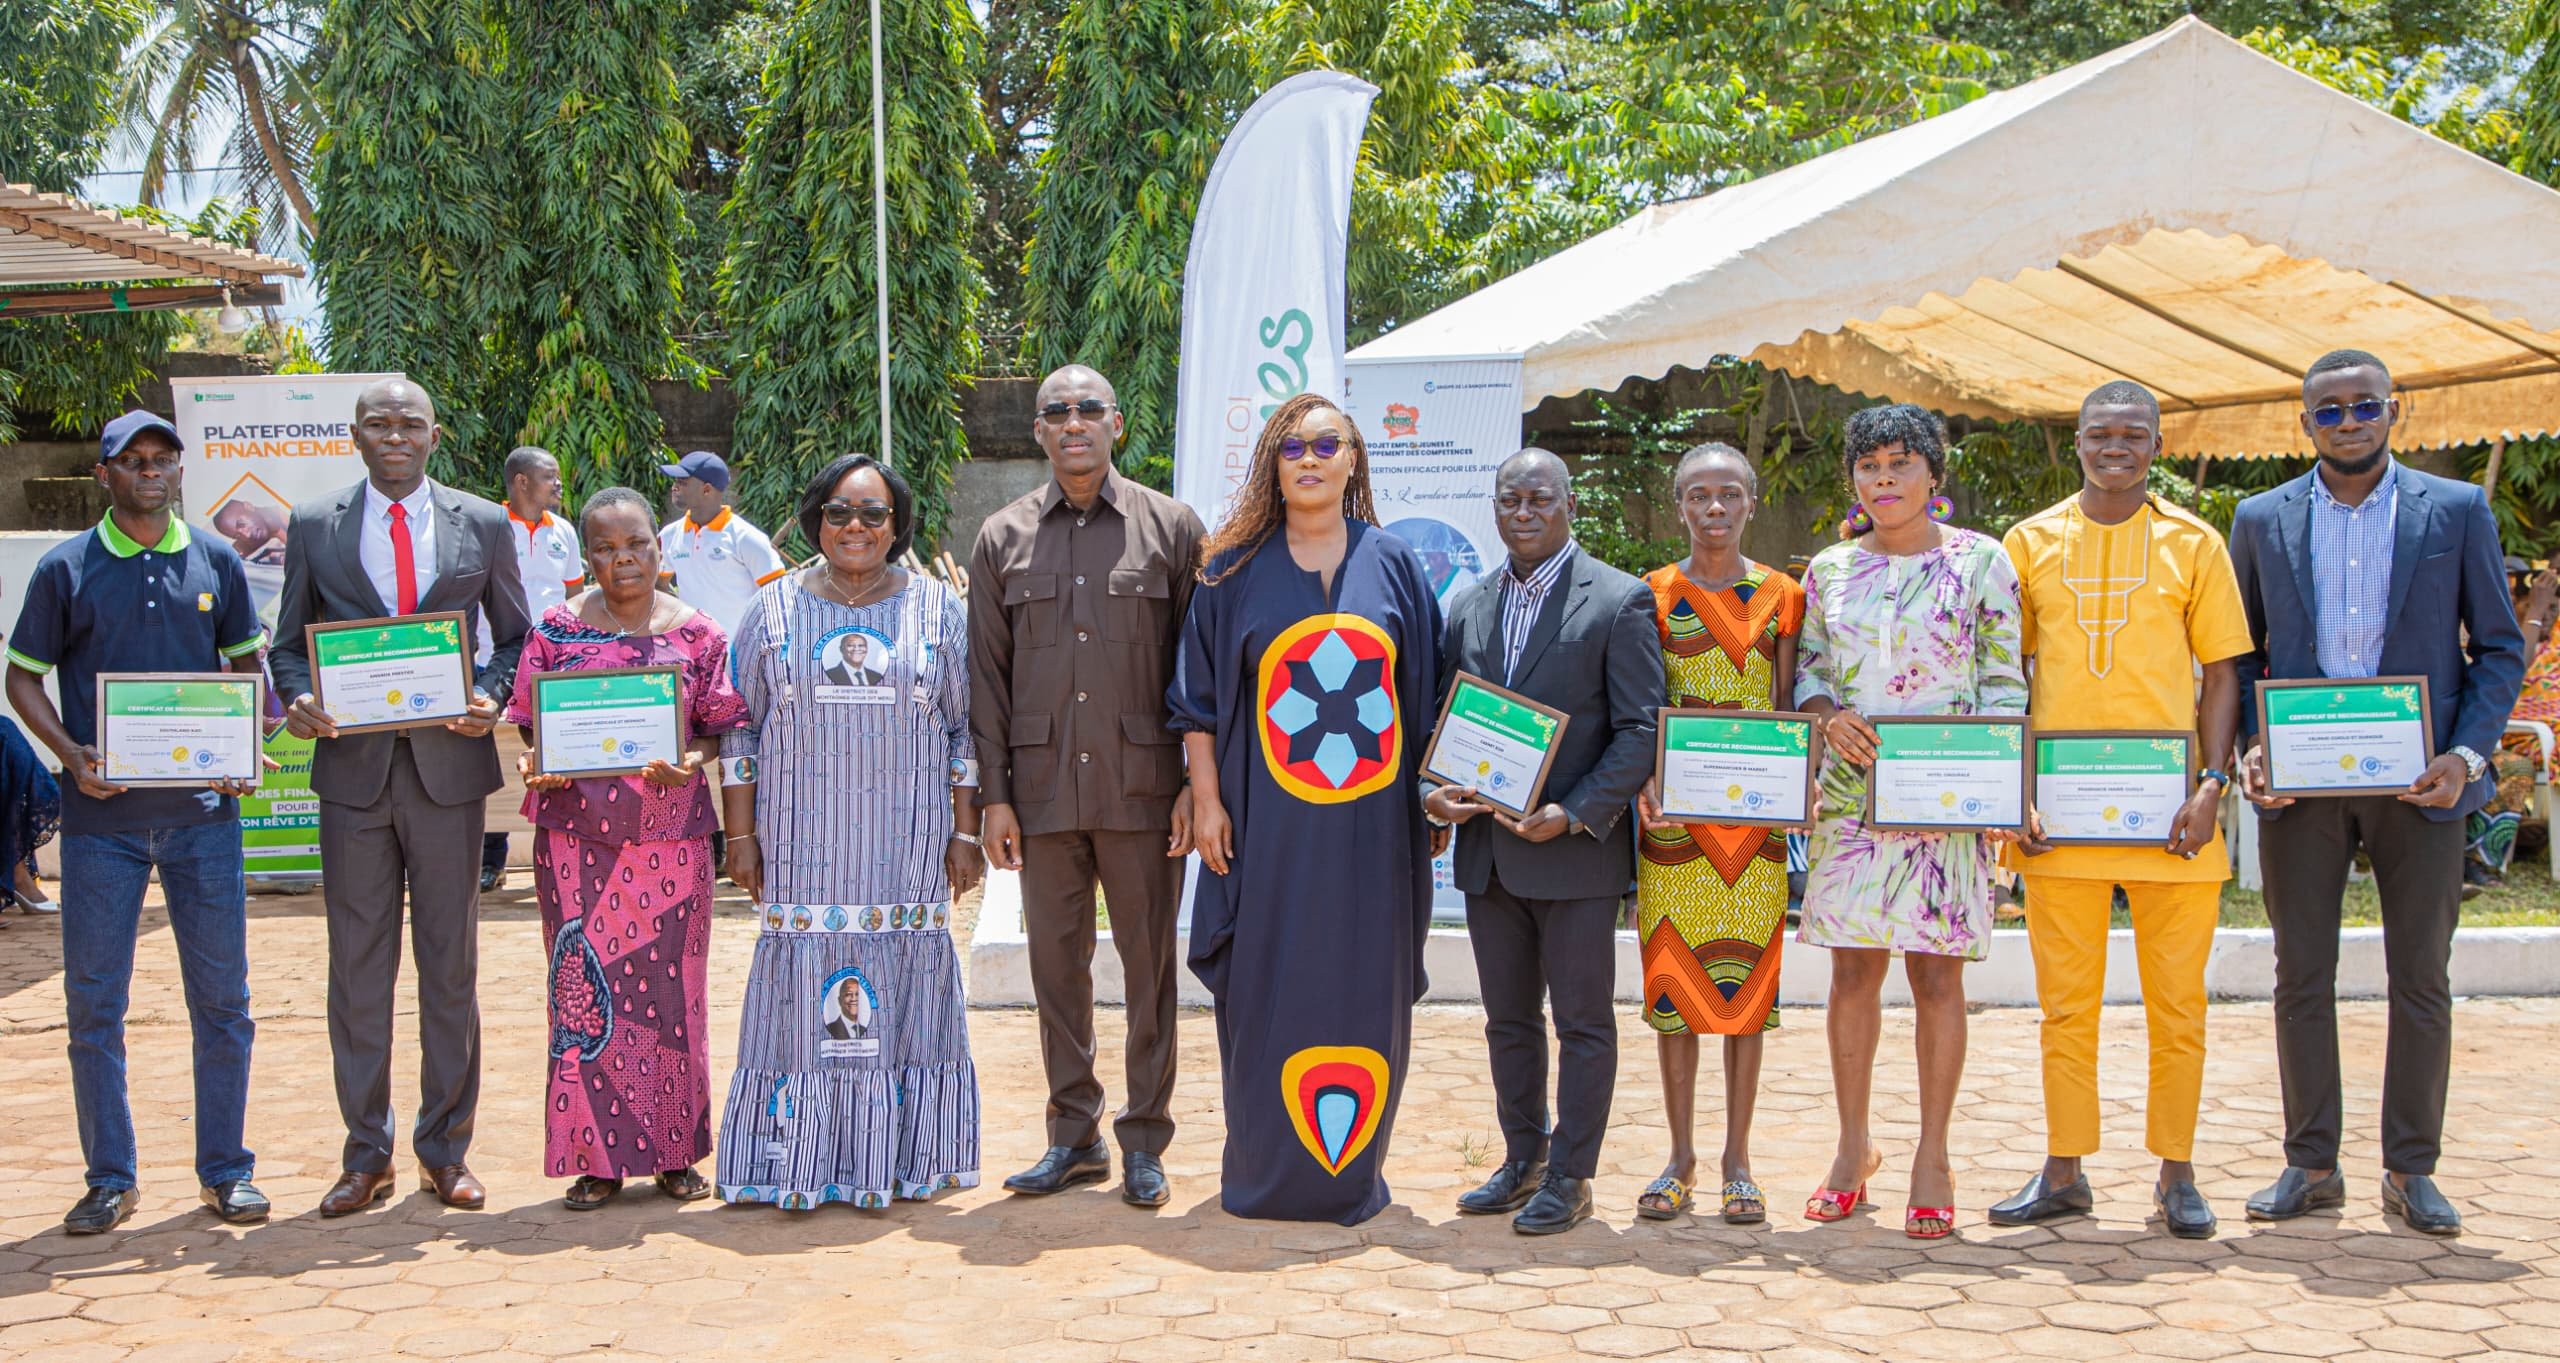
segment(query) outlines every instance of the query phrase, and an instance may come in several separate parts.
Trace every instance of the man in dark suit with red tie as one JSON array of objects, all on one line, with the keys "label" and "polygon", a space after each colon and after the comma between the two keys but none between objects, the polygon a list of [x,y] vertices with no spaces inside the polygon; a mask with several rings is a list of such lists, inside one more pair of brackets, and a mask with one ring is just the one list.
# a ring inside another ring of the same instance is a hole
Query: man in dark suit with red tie
[{"label": "man in dark suit with red tie", "polygon": [[[323,1216],[345,1215],[385,1201],[394,1187],[389,1048],[405,897],[418,981],[421,1103],[412,1140],[424,1184],[449,1206],[477,1210],[486,1194],[466,1165],[479,1085],[476,851],[484,834],[483,800],[503,784],[491,729],[508,694],[528,623],[512,535],[503,507],[430,481],[426,469],[441,436],[430,397],[413,383],[393,378],[365,390],[355,405],[352,439],[368,473],[364,482],[294,509],[271,669],[293,733],[316,739],[310,782],[320,802],[320,837],[329,942],[328,1018],[339,1106],[347,1128],[342,1177],[319,1204]],[[442,725],[343,735],[314,695],[305,625],[447,611],[465,612],[465,639],[485,620],[493,651],[476,676],[467,716]]]}]

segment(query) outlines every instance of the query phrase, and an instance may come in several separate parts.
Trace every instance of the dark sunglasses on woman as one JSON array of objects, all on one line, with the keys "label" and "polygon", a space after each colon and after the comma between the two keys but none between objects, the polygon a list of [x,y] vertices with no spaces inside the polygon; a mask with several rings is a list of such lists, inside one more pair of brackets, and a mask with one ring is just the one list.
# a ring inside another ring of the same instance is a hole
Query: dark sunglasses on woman
[{"label": "dark sunglasses on woman", "polygon": [[878,529],[887,524],[893,515],[893,508],[877,503],[854,504],[840,499],[825,502],[821,508],[824,521],[829,527],[844,528],[858,518],[866,529]]},{"label": "dark sunglasses on woman", "polygon": [[1311,441],[1292,436],[1284,438],[1278,446],[1283,461],[1295,462],[1311,455],[1318,459],[1329,460],[1335,457],[1342,448],[1341,438],[1333,434],[1324,434]]}]

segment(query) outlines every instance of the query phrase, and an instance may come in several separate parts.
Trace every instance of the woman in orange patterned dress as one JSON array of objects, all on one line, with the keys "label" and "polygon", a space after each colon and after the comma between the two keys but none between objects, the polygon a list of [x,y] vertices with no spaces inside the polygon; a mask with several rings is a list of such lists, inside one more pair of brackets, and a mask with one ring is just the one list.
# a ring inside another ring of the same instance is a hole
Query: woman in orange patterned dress
[{"label": "woman in orange patterned dress", "polygon": [[[1780,955],[1788,893],[1786,831],[1767,827],[1682,824],[1660,819],[1657,791],[1639,799],[1643,825],[1637,885],[1647,1021],[1655,1030],[1673,1149],[1665,1171],[1637,1200],[1640,1216],[1666,1221],[1689,1209],[1696,1162],[1693,1127],[1700,1034],[1722,1035],[1727,1117],[1721,1172],[1720,1214],[1731,1225],[1765,1221],[1765,1197],[1749,1173],[1748,1143],[1766,1030],[1776,1028]],[[1796,644],[1805,606],[1798,582],[1742,555],[1742,534],[1757,501],[1757,476],[1745,458],[1728,446],[1708,443],[1684,455],[1673,480],[1677,505],[1690,537],[1691,555],[1651,573],[1672,706],[1778,710],[1793,692]]]}]

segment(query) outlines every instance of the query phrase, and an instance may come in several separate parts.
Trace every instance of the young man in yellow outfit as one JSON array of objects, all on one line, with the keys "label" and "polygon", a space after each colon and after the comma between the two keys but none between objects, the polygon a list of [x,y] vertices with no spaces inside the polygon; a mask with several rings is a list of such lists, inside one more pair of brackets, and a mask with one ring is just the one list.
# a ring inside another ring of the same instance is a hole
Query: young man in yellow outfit
[{"label": "young man in yellow outfit", "polygon": [[2088,1213],[2093,1199],[2079,1162],[2100,1145],[2096,1057],[2112,903],[2120,886],[2130,907],[2149,1035],[2148,1148],[2163,1161],[2153,1199],[2172,1235],[2204,1239],[2216,1229],[2212,1209],[2196,1189],[2191,1161],[2205,1050],[2207,965],[2229,860],[2216,820],[2240,713],[2237,661],[2251,643],[2224,538],[2202,519],[2149,495],[2146,477],[2161,448],[2159,407],[2153,395],[2137,384],[2115,381],[2094,391],[2083,403],[2076,440],[2085,480],[2080,493],[2013,526],[2004,541],[2023,587],[2023,640],[2031,668],[2031,715],[2037,730],[2153,730],[2193,734],[2201,777],[2157,845],[2054,845],[2041,824],[2010,856],[2023,877],[2039,995],[2049,1158],[2020,1192],[1989,1210],[1993,1224],[2026,1226]]}]

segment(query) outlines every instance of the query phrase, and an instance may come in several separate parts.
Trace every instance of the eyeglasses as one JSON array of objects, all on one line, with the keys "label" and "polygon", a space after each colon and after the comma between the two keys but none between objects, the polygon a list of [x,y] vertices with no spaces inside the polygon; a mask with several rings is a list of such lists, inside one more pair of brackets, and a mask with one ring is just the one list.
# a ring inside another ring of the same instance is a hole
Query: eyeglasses
[{"label": "eyeglasses", "polygon": [[2366,399],[2343,405],[2330,404],[2314,409],[2310,414],[2315,425],[2325,428],[2338,427],[2350,412],[2358,423],[2378,422],[2385,414],[2389,405],[2387,399]]},{"label": "eyeglasses", "polygon": [[1038,408],[1038,417],[1052,424],[1062,424],[1072,412],[1090,421],[1097,420],[1117,408],[1117,404],[1094,398],[1087,398],[1072,404],[1064,402],[1051,402]]},{"label": "eyeglasses", "polygon": [[824,521],[829,527],[844,528],[858,519],[865,528],[876,530],[887,524],[893,516],[893,508],[876,502],[856,504],[836,498],[823,504],[821,510]]},{"label": "eyeglasses", "polygon": [[1311,454],[1319,460],[1331,460],[1342,450],[1342,440],[1338,435],[1324,434],[1311,441],[1294,436],[1284,438],[1278,446],[1282,461],[1293,462],[1307,458]]}]

